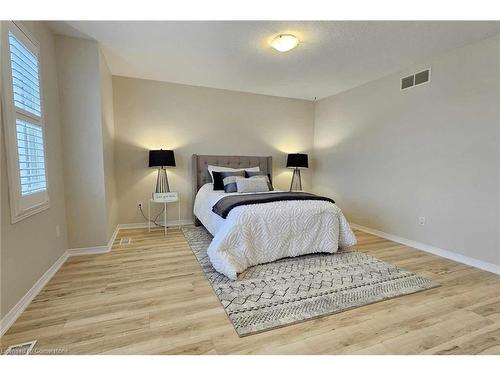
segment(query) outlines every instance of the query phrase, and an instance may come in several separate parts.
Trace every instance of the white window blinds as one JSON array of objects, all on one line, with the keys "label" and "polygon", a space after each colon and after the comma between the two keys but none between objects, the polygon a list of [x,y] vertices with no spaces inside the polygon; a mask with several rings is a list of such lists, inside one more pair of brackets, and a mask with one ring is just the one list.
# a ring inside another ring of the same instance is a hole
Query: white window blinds
[{"label": "white window blinds", "polygon": [[9,32],[9,41],[11,60],[12,80],[14,99],[14,103],[16,107],[27,111],[36,116],[41,117],[41,112],[40,87],[39,79],[38,60],[36,56],[32,53],[14,36],[12,32]]},{"label": "white window blinds", "polygon": [[16,119],[16,128],[21,192],[23,196],[46,190],[46,182],[44,148],[43,131],[40,125],[33,123],[38,121],[27,121],[21,116],[25,110],[35,120],[41,121],[40,82],[39,78],[38,59],[22,42],[17,39],[13,33],[9,31],[9,42],[12,77],[13,99],[16,110],[21,110]]},{"label": "white window blinds", "polygon": [[16,118],[16,126],[18,150],[20,179],[21,185],[21,195],[27,195],[46,190],[45,160],[44,156],[43,139],[43,135],[41,127]]},{"label": "white window blinds", "polygon": [[46,164],[45,133],[43,110],[42,86],[40,75],[39,45],[22,25],[16,22],[2,22],[2,61],[4,78],[2,82],[5,95],[6,112],[4,124],[6,136],[9,188],[12,222],[14,223],[49,207],[47,168]]}]

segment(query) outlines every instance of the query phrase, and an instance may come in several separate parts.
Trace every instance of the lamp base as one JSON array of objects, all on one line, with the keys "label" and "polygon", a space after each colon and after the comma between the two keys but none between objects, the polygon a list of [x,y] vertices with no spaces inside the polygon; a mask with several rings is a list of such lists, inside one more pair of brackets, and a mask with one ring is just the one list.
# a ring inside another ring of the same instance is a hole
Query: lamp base
[{"label": "lamp base", "polygon": [[167,175],[166,170],[162,167],[158,169],[158,173],[157,177],[155,193],[163,193],[170,192],[170,189]]},{"label": "lamp base", "polygon": [[301,191],[302,189],[301,177],[301,173],[299,168],[295,168],[293,172],[293,174],[290,187],[290,191]]}]

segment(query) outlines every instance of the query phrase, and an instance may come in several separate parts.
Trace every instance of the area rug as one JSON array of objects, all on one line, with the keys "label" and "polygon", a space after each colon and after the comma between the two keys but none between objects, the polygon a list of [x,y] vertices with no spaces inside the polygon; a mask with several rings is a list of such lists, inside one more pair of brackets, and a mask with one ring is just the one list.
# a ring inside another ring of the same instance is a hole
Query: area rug
[{"label": "area rug", "polygon": [[240,337],[322,316],[336,313],[380,301],[429,289],[439,285],[427,279],[359,251],[340,251],[335,254],[316,254],[284,259],[269,263],[252,267],[241,273],[235,282],[219,273],[212,267],[206,251],[213,238],[206,229],[202,227],[183,227],[183,233],[234,327]]}]

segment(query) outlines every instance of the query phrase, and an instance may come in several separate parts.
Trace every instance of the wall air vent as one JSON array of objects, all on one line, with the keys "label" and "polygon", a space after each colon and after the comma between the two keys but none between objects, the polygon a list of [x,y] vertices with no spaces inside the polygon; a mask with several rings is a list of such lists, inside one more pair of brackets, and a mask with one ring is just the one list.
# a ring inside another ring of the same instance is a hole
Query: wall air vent
[{"label": "wall air vent", "polygon": [[415,74],[415,85],[417,85],[425,83],[429,81],[430,75],[430,70],[428,69],[421,72]]},{"label": "wall air vent", "polygon": [[403,90],[416,86],[429,82],[430,78],[430,68],[425,70],[411,75],[403,78],[401,78],[401,90]]},{"label": "wall air vent", "polygon": [[401,79],[401,90],[406,89],[411,87],[414,86],[414,75],[410,75],[412,76],[405,77]]}]

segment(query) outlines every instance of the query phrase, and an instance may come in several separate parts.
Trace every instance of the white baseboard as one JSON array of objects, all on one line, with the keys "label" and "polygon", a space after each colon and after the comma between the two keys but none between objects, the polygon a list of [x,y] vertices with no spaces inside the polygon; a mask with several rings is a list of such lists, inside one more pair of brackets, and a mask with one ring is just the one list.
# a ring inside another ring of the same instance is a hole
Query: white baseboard
[{"label": "white baseboard", "polygon": [[120,229],[119,223],[115,229],[109,241],[108,242],[107,246],[109,250],[107,251],[111,251],[113,244],[117,236]]},{"label": "white baseboard", "polygon": [[110,252],[113,244],[120,229],[120,225],[117,225],[107,245],[103,246],[90,247],[67,249],[68,256],[76,256],[83,255],[100,254]]},{"label": "white baseboard", "polygon": [[100,254],[109,252],[111,250],[109,246],[96,246],[98,247],[77,248],[69,249],[67,250],[68,256],[78,256],[83,255]]},{"label": "white baseboard", "polygon": [[[167,227],[174,227],[178,226],[193,225],[195,220],[191,219],[185,219],[183,220],[171,220],[167,221]],[[140,223],[119,224],[117,229],[137,229],[148,228],[148,224],[147,222],[144,222]],[[151,224],[151,228],[160,228],[152,224]]]},{"label": "white baseboard", "polygon": [[0,321],[0,337],[4,335],[4,334],[17,319],[55,274],[66,261],[69,257],[76,256],[85,255],[106,253],[110,251],[109,246],[103,246],[99,247],[79,248],[66,250],[32,287],[21,299]]},{"label": "white baseboard", "polygon": [[429,245],[404,238],[388,233],[380,231],[375,229],[352,223],[350,223],[352,228],[390,240],[407,246],[433,254],[442,257],[480,269],[500,275],[500,266],[495,264],[483,261],[460,254],[447,250],[442,249]]},{"label": "white baseboard", "polygon": [[[110,251],[120,229],[147,228],[148,226],[147,221],[146,223],[126,224],[118,224],[115,229],[107,245],[101,246],[82,248],[75,248],[66,250],[21,299],[0,321],[0,338],[7,331],[32,301],[66,261],[69,257],[76,256],[106,253]],[[194,223],[194,220],[167,221],[168,226],[190,225]]]},{"label": "white baseboard", "polygon": [[0,338],[4,334],[17,319],[31,302],[40,292],[47,283],[60,268],[64,264],[68,257],[68,251],[65,251],[56,261],[42,276],[31,288],[18,302],[0,321]]}]

